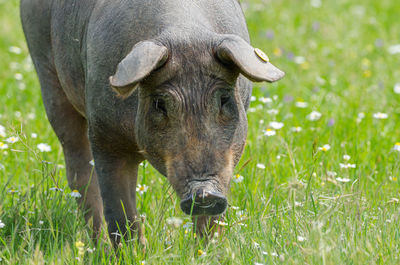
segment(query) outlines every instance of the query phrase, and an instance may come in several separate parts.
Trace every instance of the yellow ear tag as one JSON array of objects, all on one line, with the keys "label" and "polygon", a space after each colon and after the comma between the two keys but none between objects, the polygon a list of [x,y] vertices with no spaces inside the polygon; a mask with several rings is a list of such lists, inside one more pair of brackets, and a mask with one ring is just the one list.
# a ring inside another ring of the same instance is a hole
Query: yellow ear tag
[{"label": "yellow ear tag", "polygon": [[269,62],[269,57],[261,50],[257,48],[254,48],[254,51],[257,56],[263,61],[265,62]]}]

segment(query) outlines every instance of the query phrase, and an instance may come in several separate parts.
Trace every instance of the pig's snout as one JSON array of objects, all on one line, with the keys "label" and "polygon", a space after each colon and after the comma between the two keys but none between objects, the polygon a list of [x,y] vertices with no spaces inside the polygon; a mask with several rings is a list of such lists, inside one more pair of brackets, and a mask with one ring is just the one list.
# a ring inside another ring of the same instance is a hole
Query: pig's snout
[{"label": "pig's snout", "polygon": [[222,214],[225,210],[227,206],[227,200],[224,195],[219,192],[214,191],[210,191],[202,188],[198,188],[194,193],[189,194],[186,198],[182,200],[180,205],[183,212],[189,215],[218,215]]}]

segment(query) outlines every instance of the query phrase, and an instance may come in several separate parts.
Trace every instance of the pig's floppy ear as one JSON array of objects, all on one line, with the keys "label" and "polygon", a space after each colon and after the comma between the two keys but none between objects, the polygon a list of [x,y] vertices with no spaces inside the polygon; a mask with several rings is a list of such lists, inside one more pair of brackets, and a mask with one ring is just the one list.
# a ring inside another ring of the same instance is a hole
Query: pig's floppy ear
[{"label": "pig's floppy ear", "polygon": [[272,82],[279,80],[286,74],[270,63],[268,57],[260,50],[254,48],[244,40],[238,36],[234,35],[225,35],[222,41],[216,49],[216,56],[224,63],[236,65],[244,76],[252,81],[259,82],[263,81]]},{"label": "pig's floppy ear", "polygon": [[115,74],[109,78],[110,84],[117,94],[123,98],[125,98],[132,94],[139,82],[149,75],[152,71],[161,66],[165,63],[168,57],[168,49],[164,46],[159,45],[151,41],[143,41],[136,44],[125,58],[119,63]]}]

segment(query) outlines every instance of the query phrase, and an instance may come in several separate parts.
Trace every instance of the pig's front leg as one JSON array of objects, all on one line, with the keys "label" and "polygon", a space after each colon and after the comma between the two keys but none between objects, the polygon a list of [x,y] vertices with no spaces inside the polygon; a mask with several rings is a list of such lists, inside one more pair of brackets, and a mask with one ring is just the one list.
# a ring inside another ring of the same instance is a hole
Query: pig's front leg
[{"label": "pig's front leg", "polygon": [[136,186],[137,182],[138,166],[141,160],[133,155],[124,155],[99,152],[94,149],[93,151],[95,162],[95,166],[98,176],[101,193],[103,201],[104,213],[106,221],[108,225],[108,232],[111,240],[116,247],[120,241],[122,235],[127,241],[128,237],[128,231],[132,232],[132,238],[137,232],[140,243],[145,244],[145,239],[140,228],[140,219],[137,212],[136,205]]}]

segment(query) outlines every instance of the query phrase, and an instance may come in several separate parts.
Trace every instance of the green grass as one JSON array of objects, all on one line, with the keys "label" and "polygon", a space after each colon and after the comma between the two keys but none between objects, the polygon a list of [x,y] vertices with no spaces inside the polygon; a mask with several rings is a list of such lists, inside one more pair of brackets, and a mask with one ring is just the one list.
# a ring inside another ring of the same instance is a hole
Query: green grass
[{"label": "green grass", "polygon": [[[179,209],[179,201],[164,178],[150,166],[140,168],[139,183],[149,185],[149,191],[138,198],[138,210],[146,215],[145,230],[148,245],[145,250],[134,243],[124,243],[116,256],[108,240],[103,240],[97,245],[93,245],[87,228],[67,185],[61,148],[46,119],[37,78],[30,62],[19,19],[17,0],[0,0],[0,124],[6,128],[5,137],[0,136],[0,140],[4,145],[9,136],[19,136],[19,141],[0,151],[0,219],[4,225],[0,230],[0,264],[139,264],[144,261],[148,264],[331,264],[400,264],[399,192],[400,152],[393,150],[395,143],[400,141],[400,96],[392,89],[400,80],[400,54],[389,54],[388,47],[399,43],[400,24],[398,17],[400,6],[394,0],[352,0],[322,1],[321,7],[313,8],[308,1],[285,0],[269,1],[250,0],[243,2],[253,45],[267,51],[272,62],[286,71],[287,75],[282,81],[272,85],[256,84],[252,94],[256,97],[248,113],[249,131],[246,150],[235,172],[245,177],[241,183],[232,183],[229,204],[240,208],[229,207],[224,232],[208,244],[194,238],[189,226],[171,227],[166,222],[167,217],[177,217],[190,221]],[[285,126],[272,137],[264,136],[264,131],[272,120],[283,122]],[[51,145],[51,152],[40,152],[36,147],[40,142]],[[323,114],[319,120],[311,121],[306,118],[314,110]],[[387,113],[389,118],[381,120],[372,117],[377,112]],[[340,169],[340,163],[356,164],[356,168]],[[21,54],[9,52],[11,45],[22,48]],[[307,108],[296,108],[296,101],[308,102]],[[258,100],[262,97],[271,97],[273,102],[264,104]],[[328,143],[332,148],[325,152],[318,148]],[[357,117],[361,111],[366,115],[359,123]],[[296,133],[290,129],[298,125],[303,129]],[[342,157],[346,154],[352,157],[347,163]],[[80,240],[84,245],[80,251],[76,244]],[[265,164],[265,169],[257,168],[257,163]],[[15,78],[17,73],[22,74],[22,81]],[[270,114],[272,108],[278,110],[278,114]],[[53,191],[54,187],[61,187],[64,191]],[[206,253],[198,256],[198,249]],[[337,180],[349,179],[349,183]]]}]

